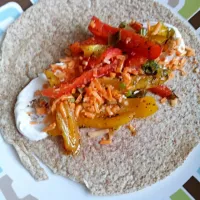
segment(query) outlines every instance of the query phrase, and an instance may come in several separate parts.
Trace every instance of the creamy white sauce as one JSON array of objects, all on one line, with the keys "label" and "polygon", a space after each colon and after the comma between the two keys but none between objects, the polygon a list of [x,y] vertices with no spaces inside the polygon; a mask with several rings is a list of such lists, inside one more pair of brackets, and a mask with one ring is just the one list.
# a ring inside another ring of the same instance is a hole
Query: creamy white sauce
[{"label": "creamy white sauce", "polygon": [[164,23],[167,27],[172,28],[173,28],[175,32],[174,39],[176,39],[180,38],[180,43],[178,47],[178,51],[182,53],[186,52],[185,51],[185,44],[181,34],[177,28],[172,25],[165,23]]},{"label": "creamy white sauce", "polygon": [[[43,123],[32,125],[29,123],[34,120],[28,115],[28,112],[34,112],[34,109],[29,106],[31,101],[35,99],[34,95],[35,91],[40,90],[42,89],[43,85],[43,84],[47,83],[47,80],[45,75],[44,74],[40,74],[37,78],[33,79],[20,93],[17,99],[14,112],[15,114],[16,125],[19,132],[26,137],[31,140],[37,141],[45,138],[49,135],[41,130],[43,130],[45,126]],[[169,24],[165,23],[164,23],[167,27],[172,28],[173,28],[175,32],[174,39],[180,38],[180,44],[177,50],[183,53],[185,52],[185,44],[180,32],[177,28]],[[165,57],[167,62],[168,62],[173,59],[174,55]],[[55,63],[60,66],[64,66],[66,64],[62,63]],[[157,23],[155,22],[151,22],[150,25],[154,25]],[[148,27],[146,23],[143,24],[144,28]]]},{"label": "creamy white sauce", "polygon": [[47,137],[49,135],[41,130],[43,130],[45,126],[43,123],[37,124],[30,124],[31,121],[34,121],[28,113],[29,112],[30,112],[34,113],[34,109],[30,107],[30,102],[35,99],[34,95],[35,91],[40,90],[42,89],[43,85],[43,84],[47,83],[47,80],[45,75],[44,74],[40,74],[37,78],[33,79],[20,93],[18,96],[14,111],[16,123],[17,128],[20,133],[29,139],[32,140],[36,141],[41,140]]}]

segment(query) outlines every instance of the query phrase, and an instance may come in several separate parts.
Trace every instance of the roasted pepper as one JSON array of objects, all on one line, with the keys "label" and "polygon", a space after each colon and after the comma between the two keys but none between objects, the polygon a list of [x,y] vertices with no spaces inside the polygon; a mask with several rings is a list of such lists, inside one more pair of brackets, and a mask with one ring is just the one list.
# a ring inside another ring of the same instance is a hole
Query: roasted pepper
[{"label": "roasted pepper", "polygon": [[152,97],[146,97],[142,98],[137,98],[127,99],[128,103],[128,105],[127,106],[123,105],[120,110],[117,116],[113,117],[110,118],[101,116],[102,117],[97,117],[93,119],[89,119],[81,115],[78,119],[78,125],[80,126],[98,128],[103,128],[101,129],[110,128],[116,128],[125,124],[126,124],[134,118],[144,118],[149,116],[155,113],[158,109],[154,98]]},{"label": "roasted pepper", "polygon": [[[142,76],[132,76],[132,85],[131,89],[132,91],[140,89],[146,89],[154,87],[158,85],[160,85],[167,81],[168,77],[167,75],[162,77],[160,75],[158,76],[146,76],[140,75]],[[123,82],[116,78],[112,79],[112,78],[103,77],[98,79],[101,84],[106,85],[112,85],[115,89],[119,90],[121,89],[120,85]],[[157,73],[162,73],[160,72],[159,72]]]},{"label": "roasted pepper", "polygon": [[96,56],[100,56],[105,50],[107,47],[106,45],[95,44],[93,45],[83,45],[80,47],[84,53],[84,56],[87,57],[91,56],[92,55]]},{"label": "roasted pepper", "polygon": [[114,117],[108,118],[101,117],[92,119],[89,119],[81,115],[78,119],[78,125],[81,127],[89,127],[106,129],[107,128],[116,128],[127,123],[133,119],[134,114],[129,112],[130,113],[124,113],[120,115]]},{"label": "roasted pepper", "polygon": [[164,25],[163,23],[159,22],[161,27],[156,35],[154,35],[152,34],[156,28],[158,24],[157,24],[153,26],[151,26],[150,33],[149,31],[147,37],[151,40],[160,44],[161,44],[165,43],[167,39],[168,39],[174,35],[174,31],[171,27],[171,29]]},{"label": "roasted pepper", "polygon": [[66,150],[67,154],[71,154],[74,155],[78,153],[80,149],[80,136],[79,131],[76,120],[75,119],[73,111],[71,110],[70,109],[67,102],[61,102],[57,108],[56,117],[56,122],[58,127],[62,134],[62,136],[64,140],[64,146]]},{"label": "roasted pepper", "polygon": [[44,72],[46,76],[51,87],[58,85],[60,83],[59,78],[55,76],[53,72],[49,70],[45,70]]}]

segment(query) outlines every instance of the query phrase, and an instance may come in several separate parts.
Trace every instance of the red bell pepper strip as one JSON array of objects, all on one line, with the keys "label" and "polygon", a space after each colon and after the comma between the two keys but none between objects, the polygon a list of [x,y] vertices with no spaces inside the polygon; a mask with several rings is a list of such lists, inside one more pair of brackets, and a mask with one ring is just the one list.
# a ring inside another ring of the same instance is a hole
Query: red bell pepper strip
[{"label": "red bell pepper strip", "polygon": [[151,88],[148,90],[157,95],[158,95],[163,98],[166,97],[166,98],[170,97],[173,93],[168,87],[164,85],[159,85],[161,86],[157,86],[153,88]]},{"label": "red bell pepper strip", "polygon": [[82,52],[81,46],[80,42],[76,42],[72,44],[69,46],[69,48],[73,56],[77,56],[81,54]]},{"label": "red bell pepper strip", "polygon": [[106,49],[102,54],[100,57],[99,62],[102,62],[106,60],[107,61],[113,58],[119,56],[117,55],[122,55],[122,50],[121,50],[117,48],[111,48],[113,47]]},{"label": "red bell pepper strip", "polygon": [[90,69],[95,67],[99,64],[105,62],[106,62],[106,63],[112,59],[117,57],[118,55],[122,55],[122,51],[120,49],[116,48],[113,48],[111,47],[107,49],[101,54],[101,56],[96,58],[94,57],[90,57],[88,63],[87,69]]},{"label": "red bell pepper strip", "polygon": [[116,63],[111,63],[113,64],[106,65],[99,68],[95,68],[85,72],[80,76],[70,83],[63,84],[58,88],[51,88],[43,89],[41,92],[42,95],[47,97],[54,98],[58,98],[62,96],[62,95],[69,94],[73,91],[72,90],[82,86],[88,84],[92,79],[97,78],[104,76],[108,74],[116,69],[117,65]]},{"label": "red bell pepper strip", "polygon": [[118,47],[124,51],[130,53],[138,54],[143,56],[151,60],[155,59],[160,56],[162,50],[161,46],[150,41],[138,34],[128,30],[122,29],[121,28],[119,35],[120,33],[120,39],[117,45],[117,47]]},{"label": "red bell pepper strip", "polygon": [[139,69],[145,62],[146,64],[147,58],[139,55],[135,55],[133,56],[129,56],[126,60],[124,65],[126,66],[124,67],[134,67]]},{"label": "red bell pepper strip", "polygon": [[105,23],[104,23],[97,18],[98,17],[93,16],[89,24],[88,28],[91,33],[96,36],[98,36],[105,39],[108,39],[109,36],[114,34],[119,31],[119,28],[113,27]]},{"label": "red bell pepper strip", "polygon": [[104,39],[100,37],[95,36],[90,38],[89,38],[82,42],[81,41],[81,45],[93,45],[98,44],[103,45],[107,45],[107,40]]}]

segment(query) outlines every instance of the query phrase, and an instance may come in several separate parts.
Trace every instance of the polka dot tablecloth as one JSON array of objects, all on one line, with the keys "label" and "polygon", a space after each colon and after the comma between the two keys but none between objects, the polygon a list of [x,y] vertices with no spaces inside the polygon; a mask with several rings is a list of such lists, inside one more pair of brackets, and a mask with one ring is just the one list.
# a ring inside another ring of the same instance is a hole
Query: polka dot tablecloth
[{"label": "polka dot tablecloth", "polygon": [[[12,148],[4,142],[0,134],[0,200],[72,200],[70,199],[82,200],[140,200],[200,200],[200,144],[196,147],[187,159],[184,164],[164,180],[142,190],[134,193],[124,195],[108,197],[98,197],[90,195],[84,188],[84,187],[65,178],[52,174],[52,172],[44,166],[49,176],[49,180],[41,182],[36,182],[22,166],[19,161],[17,156]],[[159,0],[159,2],[165,5],[180,16],[185,22],[190,24],[195,30],[198,36],[200,36],[200,0]],[[31,6],[39,1],[37,0],[0,0],[0,45],[3,40],[4,36],[9,25]]]}]

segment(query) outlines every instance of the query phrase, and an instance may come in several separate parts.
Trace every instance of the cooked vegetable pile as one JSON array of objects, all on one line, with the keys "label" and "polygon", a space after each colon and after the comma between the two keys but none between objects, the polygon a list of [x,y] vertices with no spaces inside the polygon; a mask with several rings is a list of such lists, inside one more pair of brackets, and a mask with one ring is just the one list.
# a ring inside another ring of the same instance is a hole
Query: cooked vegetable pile
[{"label": "cooked vegetable pile", "polygon": [[[94,16],[89,23],[88,30],[92,33],[91,37],[84,41],[72,43],[69,47],[71,55],[68,55],[60,60],[60,63],[53,64],[47,69],[44,72],[48,80],[48,84],[44,85],[43,90],[36,92],[41,101],[46,101],[42,104],[36,105],[36,111],[43,111],[42,114],[46,113],[48,119],[47,126],[44,131],[54,136],[61,135],[64,140],[64,145],[67,153],[73,155],[77,154],[80,148],[80,142],[79,127],[89,127],[101,129],[101,130],[90,132],[88,136],[93,137],[107,134],[108,138],[104,137],[100,140],[100,144],[110,144],[112,140],[113,132],[121,126],[128,123],[134,118],[145,118],[155,113],[158,109],[155,99],[151,96],[147,96],[150,92],[158,95],[162,97],[162,101],[170,99],[177,102],[177,96],[167,87],[163,85],[167,80],[173,78],[173,70],[180,70],[183,74],[183,67],[186,61],[184,56],[188,52],[182,53],[178,51],[179,40],[174,37],[175,31],[171,28],[166,27],[163,23],[159,22],[151,27],[148,22],[146,28],[141,24],[135,21],[129,23],[121,22],[117,28],[104,23]],[[168,62],[164,59],[171,55],[175,56]],[[129,128],[133,132],[134,127],[130,124]]]}]

